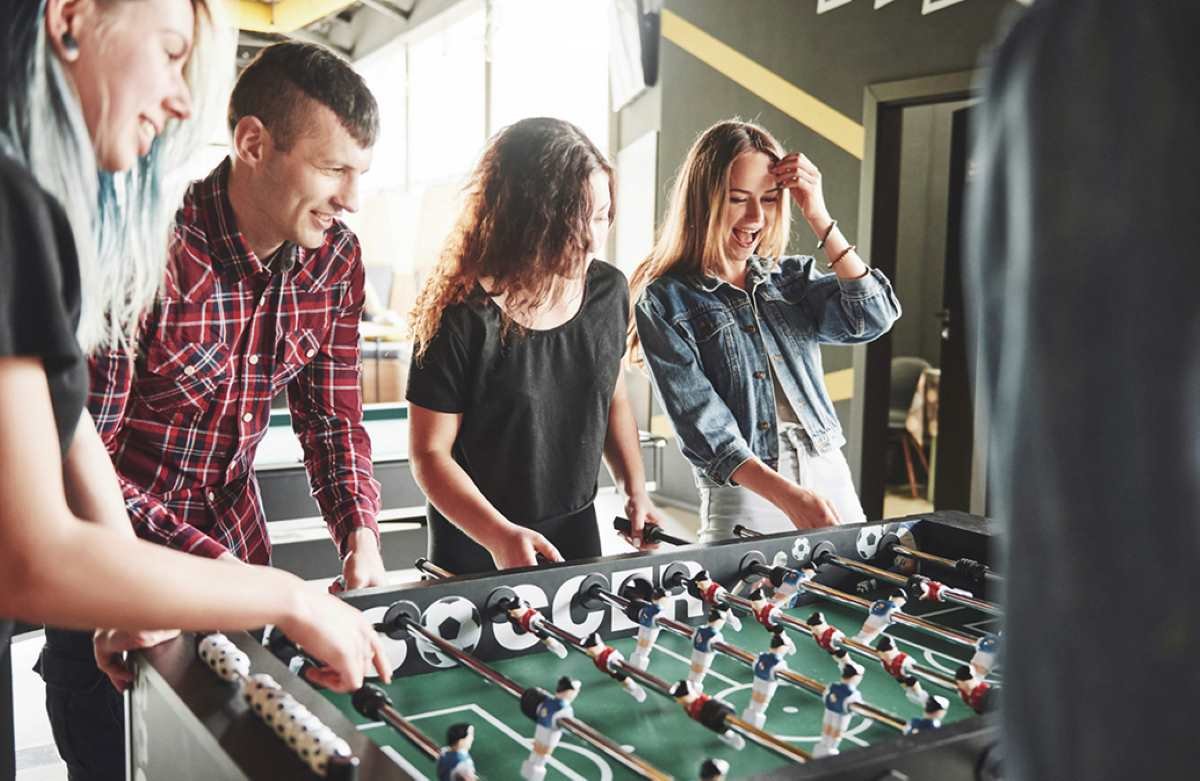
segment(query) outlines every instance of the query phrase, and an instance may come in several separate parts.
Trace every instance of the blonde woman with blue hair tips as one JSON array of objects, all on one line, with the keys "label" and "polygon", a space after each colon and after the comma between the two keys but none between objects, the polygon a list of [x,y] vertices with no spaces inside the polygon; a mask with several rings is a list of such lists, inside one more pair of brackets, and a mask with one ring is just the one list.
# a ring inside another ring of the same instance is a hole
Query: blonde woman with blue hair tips
[{"label": "blonde woman with blue hair tips", "polygon": [[[322,682],[340,691],[356,690],[371,667],[391,678],[379,638],[357,610],[281,571],[191,556],[135,539],[111,462],[84,407],[87,388],[86,354],[99,348],[131,344],[141,313],[153,302],[164,273],[169,222],[183,188],[173,191],[165,178],[196,148],[193,115],[203,112],[205,74],[218,72],[204,61],[216,52],[211,0],[6,0],[0,23],[0,617],[0,659],[7,655],[13,619],[74,629],[113,628],[96,631],[95,655],[106,675],[121,689],[131,683],[123,652],[170,639],[177,629],[234,629],[276,624],[325,663]],[[124,777],[124,767],[94,766],[78,744],[82,738],[55,733],[72,779]],[[108,686],[106,681],[71,682],[68,656],[42,662],[48,680]],[[115,729],[119,738],[120,714],[101,714],[94,729]],[[11,703],[0,703],[0,735],[11,735]],[[12,768],[11,744],[0,749],[0,771]]]}]

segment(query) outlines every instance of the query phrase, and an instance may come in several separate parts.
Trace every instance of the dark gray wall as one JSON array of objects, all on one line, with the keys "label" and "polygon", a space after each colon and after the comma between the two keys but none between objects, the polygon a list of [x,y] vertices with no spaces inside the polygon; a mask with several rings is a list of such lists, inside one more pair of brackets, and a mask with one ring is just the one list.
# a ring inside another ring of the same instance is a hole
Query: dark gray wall
[{"label": "dark gray wall", "polygon": [[[966,70],[977,65],[982,48],[996,38],[1002,16],[1023,6],[1013,0],[969,0],[935,13],[922,16],[920,0],[900,0],[875,11],[871,0],[858,0],[818,16],[816,0],[667,0],[666,8],[756,62],[854,120],[861,121],[865,88],[871,84]],[[857,237],[860,161],[677,46],[664,39],[660,59],[661,119],[659,150],[659,211],[664,207],[669,184],[693,139],[714,121],[733,116],[756,120],[772,131],[788,149],[805,152],[823,171],[827,204],[852,242]],[[694,504],[695,495],[685,461],[670,447],[663,493],[670,499]],[[827,348],[823,354],[826,372],[852,367],[849,348]],[[806,225],[796,223],[791,251],[812,253],[814,241]],[[849,401],[836,405],[844,425],[849,421]],[[853,444],[857,433],[846,431]]]}]

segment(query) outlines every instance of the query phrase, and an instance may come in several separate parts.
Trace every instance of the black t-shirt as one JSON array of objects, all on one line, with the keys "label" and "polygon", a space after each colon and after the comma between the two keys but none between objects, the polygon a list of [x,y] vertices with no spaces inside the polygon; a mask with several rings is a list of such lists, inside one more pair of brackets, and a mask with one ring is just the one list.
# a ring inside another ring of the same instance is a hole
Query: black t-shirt
[{"label": "black t-shirt", "polygon": [[[73,237],[64,211],[59,204],[40,187],[24,167],[0,153],[0,357],[27,356],[41,358],[46,371],[61,452],[65,455],[86,401],[87,385],[86,365],[75,336],[80,306],[79,268]],[[12,623],[0,620],[0,657],[7,653]]]},{"label": "black t-shirt", "polygon": [[[589,265],[582,306],[574,317],[554,330],[511,330],[501,339],[501,309],[480,290],[469,301],[446,308],[439,330],[420,362],[414,361],[410,371],[407,398],[411,403],[439,412],[462,413],[462,424],[452,454],[485,496],[509,521],[532,528],[562,527],[554,522],[586,510],[594,499],[610,406],[624,351],[629,301],[628,285],[621,271],[598,259]],[[432,550],[438,551],[438,540],[457,531],[431,506],[429,513]],[[449,569],[453,561],[433,559]]]}]

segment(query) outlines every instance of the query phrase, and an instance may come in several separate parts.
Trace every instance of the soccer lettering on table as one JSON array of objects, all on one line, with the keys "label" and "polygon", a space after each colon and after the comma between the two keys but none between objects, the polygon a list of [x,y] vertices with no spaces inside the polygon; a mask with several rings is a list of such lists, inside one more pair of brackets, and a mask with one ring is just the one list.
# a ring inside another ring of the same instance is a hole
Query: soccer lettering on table
[{"label": "soccer lettering on table", "polygon": [[823,698],[825,709],[822,728],[822,735],[814,749],[813,756],[819,757],[837,754],[840,741],[852,715],[851,705],[862,702],[862,696],[857,687],[861,682],[864,668],[852,661],[847,661],[842,670],[841,681],[830,685],[826,688]]},{"label": "soccer lettering on table", "polygon": [[904,688],[906,698],[918,705],[924,705],[928,696],[924,691],[918,679],[912,674],[915,663],[913,659],[898,649],[892,639],[887,636],[882,636],[876,645],[882,668]]},{"label": "soccer lettering on table", "polygon": [[883,631],[890,624],[895,620],[895,614],[902,610],[907,601],[907,597],[903,591],[897,589],[887,599],[877,600],[871,604],[868,615],[861,629],[854,639],[862,644],[868,644],[874,641]]},{"label": "soccer lettering on table", "polygon": [[437,781],[477,781],[474,763],[469,753],[474,741],[474,727],[466,723],[456,723],[447,729],[447,746],[442,749],[436,764]]},{"label": "soccer lettering on table", "polygon": [[761,729],[766,719],[766,712],[778,686],[777,674],[787,669],[786,657],[794,653],[796,649],[790,638],[780,629],[773,634],[769,650],[758,655],[753,668],[754,678],[750,703],[742,715],[743,720]]},{"label": "soccer lettering on table", "polygon": [[583,642],[584,649],[598,669],[618,681],[624,690],[638,702],[643,702],[646,698],[646,692],[640,685],[621,670],[621,663],[625,661],[623,655],[615,648],[604,643],[597,632],[592,632]]},{"label": "soccer lettering on table", "polygon": [[562,730],[560,720],[572,718],[574,714],[572,704],[582,686],[580,682],[564,676],[559,679],[553,696],[546,697],[536,708],[536,723],[533,747],[528,759],[522,764],[520,772],[524,781],[542,781],[546,773],[546,763],[561,739]]},{"label": "soccer lettering on table", "polygon": [[730,613],[729,608],[721,603],[712,607],[708,614],[707,623],[697,628],[692,637],[692,651],[690,668],[687,680],[699,691],[703,691],[703,681],[709,670],[716,652],[713,644],[723,642],[722,630]]},{"label": "soccer lettering on table", "polygon": [[[712,579],[707,570],[701,569],[693,576],[688,585],[688,589],[692,594],[706,603],[713,606],[724,605],[728,607],[725,598],[729,592],[720,584]],[[727,613],[727,620],[735,631],[740,631],[742,627],[740,620],[735,613]]]}]

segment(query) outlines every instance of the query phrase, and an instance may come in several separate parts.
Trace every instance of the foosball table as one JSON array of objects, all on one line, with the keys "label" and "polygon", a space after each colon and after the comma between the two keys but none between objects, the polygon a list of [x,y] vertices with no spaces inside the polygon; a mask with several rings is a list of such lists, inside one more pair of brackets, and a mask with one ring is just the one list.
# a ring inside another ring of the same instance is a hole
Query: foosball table
[{"label": "foosball table", "polygon": [[131,754],[134,779],[421,779],[462,778],[539,779],[985,779],[1002,778],[995,708],[1004,686],[996,649],[1003,617],[994,600],[1003,576],[987,565],[992,532],[985,520],[961,513],[942,512],[872,524],[764,536],[739,528],[739,538],[705,546],[663,536],[658,551],[463,577],[421,561],[422,582],[348,593],[344,599],[365,612],[384,636],[395,678],[387,687],[370,683],[351,696],[319,691],[304,681],[304,653],[276,634],[266,646],[248,633],[181,638],[138,656],[130,709]]}]

